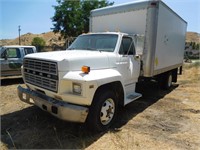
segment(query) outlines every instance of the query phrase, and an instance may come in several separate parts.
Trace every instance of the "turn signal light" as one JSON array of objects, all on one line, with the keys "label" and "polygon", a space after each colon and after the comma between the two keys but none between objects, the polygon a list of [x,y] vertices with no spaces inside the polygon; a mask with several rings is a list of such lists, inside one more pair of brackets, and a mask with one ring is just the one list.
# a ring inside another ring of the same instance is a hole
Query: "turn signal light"
[{"label": "turn signal light", "polygon": [[90,71],[90,67],[88,66],[82,66],[82,72],[86,74],[88,74]]}]

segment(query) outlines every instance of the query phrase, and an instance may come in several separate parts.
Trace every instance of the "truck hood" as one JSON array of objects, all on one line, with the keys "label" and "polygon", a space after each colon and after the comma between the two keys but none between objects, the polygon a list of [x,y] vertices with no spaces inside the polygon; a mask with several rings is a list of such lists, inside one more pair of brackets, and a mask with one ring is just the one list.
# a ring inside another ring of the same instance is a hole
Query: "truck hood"
[{"label": "truck hood", "polygon": [[30,58],[44,60],[49,61],[53,61],[58,63],[58,70],[61,71],[77,71],[81,70],[81,67],[84,66],[88,66],[92,69],[104,69],[109,68],[114,66],[110,66],[108,54],[109,52],[90,51],[80,50],[67,50],[65,51],[48,52],[40,53],[36,53],[28,55],[24,58]]}]

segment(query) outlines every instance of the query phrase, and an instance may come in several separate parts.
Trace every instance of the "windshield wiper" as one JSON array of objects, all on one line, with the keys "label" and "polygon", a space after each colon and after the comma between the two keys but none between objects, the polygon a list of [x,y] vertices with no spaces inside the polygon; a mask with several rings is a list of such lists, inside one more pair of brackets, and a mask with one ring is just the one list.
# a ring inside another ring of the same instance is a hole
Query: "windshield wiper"
[{"label": "windshield wiper", "polygon": [[90,47],[86,48],[86,50],[96,50],[98,49],[92,48],[88,48]]},{"label": "windshield wiper", "polygon": [[69,48],[66,50],[73,50],[77,48],[75,48]]},{"label": "windshield wiper", "polygon": [[111,49],[113,50],[103,49],[97,49],[98,51],[103,52],[113,52],[115,50]]}]

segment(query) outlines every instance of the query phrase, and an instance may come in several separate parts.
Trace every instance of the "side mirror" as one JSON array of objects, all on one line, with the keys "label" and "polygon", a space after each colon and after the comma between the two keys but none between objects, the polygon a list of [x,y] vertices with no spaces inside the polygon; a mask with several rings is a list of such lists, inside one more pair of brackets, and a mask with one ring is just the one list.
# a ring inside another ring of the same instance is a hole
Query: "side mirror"
[{"label": "side mirror", "polygon": [[1,58],[5,58],[3,59],[7,60],[7,54],[5,50],[1,55]]},{"label": "side mirror", "polygon": [[8,56],[7,55],[7,50],[6,52],[5,50],[4,55],[5,60],[7,60]]}]

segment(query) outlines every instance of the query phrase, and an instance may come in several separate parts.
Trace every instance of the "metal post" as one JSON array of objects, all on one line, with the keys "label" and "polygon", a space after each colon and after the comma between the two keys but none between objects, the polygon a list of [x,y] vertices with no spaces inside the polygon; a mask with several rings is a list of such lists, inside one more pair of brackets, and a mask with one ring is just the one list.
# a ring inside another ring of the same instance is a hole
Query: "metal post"
[{"label": "metal post", "polygon": [[19,45],[21,45],[20,37],[20,33],[21,29],[20,30],[20,25],[18,26],[19,36]]}]

